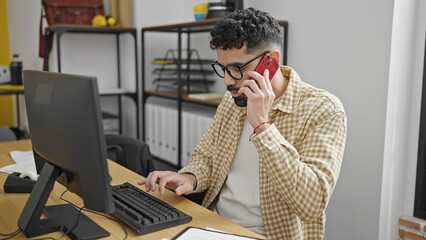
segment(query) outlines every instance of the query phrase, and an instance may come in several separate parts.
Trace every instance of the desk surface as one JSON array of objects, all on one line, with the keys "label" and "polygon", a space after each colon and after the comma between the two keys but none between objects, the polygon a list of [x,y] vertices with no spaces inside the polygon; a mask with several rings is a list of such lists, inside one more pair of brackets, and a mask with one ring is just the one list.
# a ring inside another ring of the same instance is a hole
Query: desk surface
[{"label": "desk surface", "polygon": [[[171,228],[156,232],[144,235],[139,235],[132,229],[126,226],[127,231],[129,235],[128,239],[136,238],[141,239],[159,240],[164,237],[170,239],[185,228],[189,226],[194,226],[202,228],[208,227],[241,235],[261,238],[263,237],[214,213],[198,205],[187,199],[176,195],[172,192],[167,190],[163,196],[159,196],[158,191],[154,192],[153,195],[170,204],[193,217],[191,222]],[[17,222],[20,214],[28,198],[29,194],[9,193],[5,194],[3,188],[4,182],[8,174],[0,172],[0,233],[10,233],[18,229]],[[116,185],[127,181],[137,186],[137,181],[141,179],[141,176],[109,160],[108,166],[112,180],[111,184]],[[31,149],[31,143],[28,139],[23,141],[7,142],[0,143],[0,167],[14,163],[9,154],[10,151],[17,150],[26,151]],[[108,239],[123,239],[125,235],[124,231],[121,226],[117,223],[100,216],[91,213],[83,212],[85,214],[112,234]],[[46,205],[64,204],[65,202],[59,199],[60,194],[66,189],[61,185],[56,182],[54,188]],[[67,192],[64,196],[65,199],[69,200],[79,206],[83,205],[82,199],[73,193]],[[62,235],[61,231],[43,236],[58,237]],[[15,239],[20,239],[25,238],[24,234],[20,233]]]}]

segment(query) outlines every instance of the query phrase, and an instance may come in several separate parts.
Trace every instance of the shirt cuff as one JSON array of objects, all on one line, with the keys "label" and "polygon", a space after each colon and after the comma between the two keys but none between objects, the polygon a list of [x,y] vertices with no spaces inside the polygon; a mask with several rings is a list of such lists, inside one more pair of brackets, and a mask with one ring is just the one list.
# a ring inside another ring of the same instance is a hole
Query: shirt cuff
[{"label": "shirt cuff", "polygon": [[297,150],[284,138],[277,128],[275,124],[272,124],[271,126],[257,135],[252,139],[252,141],[258,151],[260,157],[265,156],[266,156],[272,151],[278,147],[283,147],[294,154],[297,154]]},{"label": "shirt cuff", "polygon": [[193,191],[194,193],[198,185],[197,175],[192,172],[186,171],[180,171],[177,173],[182,174],[190,174],[194,176],[195,177],[195,181],[193,185]]},{"label": "shirt cuff", "polygon": [[268,128],[263,131],[255,136],[252,140],[255,146],[259,151],[261,149],[266,150],[271,150],[286,141],[277,128],[275,124],[271,124]]}]

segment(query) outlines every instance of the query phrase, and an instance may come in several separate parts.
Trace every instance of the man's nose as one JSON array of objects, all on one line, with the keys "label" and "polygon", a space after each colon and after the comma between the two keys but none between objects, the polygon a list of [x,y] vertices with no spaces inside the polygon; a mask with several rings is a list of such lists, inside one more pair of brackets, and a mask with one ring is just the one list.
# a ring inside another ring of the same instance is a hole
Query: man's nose
[{"label": "man's nose", "polygon": [[236,80],[229,75],[230,74],[225,71],[224,76],[224,84],[225,86],[229,86],[236,85],[237,81],[238,80]]}]

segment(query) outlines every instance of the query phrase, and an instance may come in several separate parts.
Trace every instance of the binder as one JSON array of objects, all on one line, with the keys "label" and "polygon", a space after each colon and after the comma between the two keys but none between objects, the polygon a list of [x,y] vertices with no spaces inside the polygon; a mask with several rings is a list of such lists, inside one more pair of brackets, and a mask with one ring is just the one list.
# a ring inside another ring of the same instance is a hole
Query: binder
[{"label": "binder", "polygon": [[160,105],[155,104],[154,107],[154,113],[153,126],[154,132],[153,136],[154,148],[153,155],[157,157],[160,157],[159,152],[160,154],[160,145],[161,131],[161,127],[159,119],[161,118],[160,113]]},{"label": "binder", "polygon": [[192,125],[190,126],[193,126],[192,129],[191,149],[190,151],[192,157],[192,154],[195,148],[198,144],[200,139],[199,134],[200,136],[200,131],[201,125],[199,120],[199,116],[201,116],[195,112],[191,112],[191,119]]},{"label": "binder", "polygon": [[173,163],[177,165],[178,163],[178,127],[179,129],[178,122],[178,113],[176,108],[171,108],[170,111],[170,117],[169,117],[171,124],[170,122],[170,126],[172,126],[170,133],[170,145],[171,149],[170,154],[172,162]]},{"label": "binder", "polygon": [[192,119],[192,114],[189,112],[187,112],[186,115],[186,123],[187,127],[186,138],[187,136],[186,143],[186,161],[185,165],[188,163],[191,158],[193,150],[192,143],[193,138],[193,134],[194,130],[193,129],[194,127]]},{"label": "binder", "polygon": [[153,147],[152,144],[152,126],[151,115],[152,107],[151,103],[146,103],[145,108],[145,113],[144,111],[146,121],[145,122],[145,141],[149,146],[152,152]]},{"label": "binder", "polygon": [[[207,108],[192,104],[183,104],[181,113],[182,120],[180,126],[177,125],[178,121],[178,113],[176,103],[170,100],[152,97],[146,102],[145,114],[147,114],[146,129],[146,141],[150,146],[151,152],[153,156],[160,158],[175,165],[178,165],[178,141],[181,141],[181,166],[187,165],[192,155],[193,150],[198,144],[201,138],[207,130],[211,123],[215,112],[213,108]],[[178,127],[181,128],[181,139],[178,139]]]},{"label": "binder", "polygon": [[188,150],[188,141],[190,137],[188,133],[188,114],[186,111],[182,111],[181,114],[182,121],[181,128],[182,126],[181,135],[181,165],[183,166],[187,165],[188,161],[189,161]]},{"label": "binder", "polygon": [[147,119],[148,121],[148,125],[147,129],[151,129],[149,130],[151,137],[150,144],[151,142],[150,148],[152,155],[156,156],[156,140],[157,142],[156,136],[157,138],[155,131],[155,105],[151,104],[150,103],[149,114]]},{"label": "binder", "polygon": [[177,110],[169,107],[164,107],[165,113],[164,118],[165,122],[164,129],[166,134],[162,135],[166,138],[164,139],[165,147],[165,157],[164,159],[171,163],[176,165],[178,164],[177,157],[177,132],[178,128],[177,123]]},{"label": "binder", "polygon": [[207,109],[203,107],[188,105],[190,106],[186,106],[182,112],[182,144],[181,142],[182,152],[181,156],[182,162],[182,166],[187,165],[192,155],[193,151],[212,122],[213,118],[215,112],[211,109]]},{"label": "binder", "polygon": [[162,154],[163,156],[162,158],[168,162],[171,162],[172,160],[169,152],[171,148],[170,145],[170,132],[172,128],[169,115],[170,110],[169,108],[164,106],[163,108],[162,106],[162,123],[163,121],[162,128],[164,129],[162,137],[163,139],[163,150]]},{"label": "binder", "polygon": [[159,149],[156,150],[160,151],[158,153],[160,158],[164,160],[169,161],[167,154],[166,144],[168,132],[167,132],[171,126],[168,123],[168,119],[166,114],[168,109],[164,106],[159,105],[159,118],[157,119],[159,131],[159,141],[158,145]]}]

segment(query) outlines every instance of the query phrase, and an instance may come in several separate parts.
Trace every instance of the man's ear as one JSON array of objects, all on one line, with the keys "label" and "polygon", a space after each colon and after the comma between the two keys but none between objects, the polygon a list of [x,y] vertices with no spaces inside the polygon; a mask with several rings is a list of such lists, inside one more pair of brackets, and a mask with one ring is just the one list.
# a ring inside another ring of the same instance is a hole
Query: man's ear
[{"label": "man's ear", "polygon": [[270,54],[279,64],[280,62],[280,51],[278,50],[274,50],[270,52]]}]

